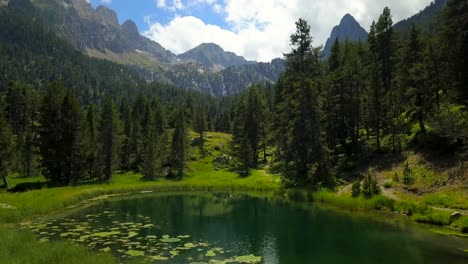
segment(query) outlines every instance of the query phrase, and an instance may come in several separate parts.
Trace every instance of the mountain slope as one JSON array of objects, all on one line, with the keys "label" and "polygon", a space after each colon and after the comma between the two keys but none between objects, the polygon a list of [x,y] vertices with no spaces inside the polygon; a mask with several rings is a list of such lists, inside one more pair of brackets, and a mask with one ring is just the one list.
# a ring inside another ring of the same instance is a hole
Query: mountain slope
[{"label": "mountain slope", "polygon": [[[30,0],[36,9],[35,15],[44,21],[47,28],[56,33],[78,50],[87,55],[94,58],[104,59],[124,65],[130,65],[148,82],[154,81],[197,90],[220,96],[232,94],[244,90],[249,84],[267,82],[275,82],[284,70],[284,63],[260,63],[250,62],[230,52],[226,52],[216,44],[204,44],[178,57],[157,43],[139,34],[137,27],[132,21],[127,21],[120,25],[116,13],[108,8],[101,5],[95,9],[85,0]],[[20,6],[29,0],[10,0]]]},{"label": "mountain slope", "polygon": [[332,29],[330,37],[327,40],[323,50],[323,56],[325,59],[328,58],[333,42],[337,39],[341,42],[348,38],[351,42],[365,41],[367,38],[367,33],[365,29],[361,27],[359,23],[350,14],[346,14],[341,20],[339,24]]},{"label": "mountain slope", "polygon": [[414,24],[424,31],[429,32],[433,32],[437,25],[437,17],[447,4],[447,0],[436,0],[415,15],[407,19],[405,19],[395,24],[394,27],[398,32],[405,37],[408,33],[411,28],[412,24]]},{"label": "mountain slope", "polygon": [[162,63],[170,63],[175,59],[175,55],[169,51],[165,49],[159,44],[140,35],[134,22],[127,21],[121,25],[119,24],[117,14],[112,10],[104,6],[100,6],[95,9],[85,0],[33,0],[34,5],[44,12],[44,16],[48,18],[50,23],[60,35],[70,42],[74,47],[81,51],[89,54],[100,53],[105,57],[109,51],[115,54],[125,54],[138,52],[144,52],[149,58]]},{"label": "mountain slope", "polygon": [[177,56],[178,59],[184,62],[196,62],[201,64],[206,67],[211,68],[215,70],[221,70],[231,66],[239,66],[254,63],[248,61],[244,58],[233,53],[224,51],[219,45],[212,43],[204,43],[184,53]]}]

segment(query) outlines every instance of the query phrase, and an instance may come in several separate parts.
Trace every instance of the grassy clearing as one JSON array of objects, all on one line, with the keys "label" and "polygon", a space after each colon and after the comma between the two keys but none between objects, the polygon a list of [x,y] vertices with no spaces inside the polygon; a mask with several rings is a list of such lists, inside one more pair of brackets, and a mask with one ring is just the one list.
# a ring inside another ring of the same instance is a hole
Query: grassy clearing
[{"label": "grassy clearing", "polygon": [[[404,191],[401,183],[390,184],[389,188],[398,190],[397,194],[402,197],[402,201],[396,201],[380,194],[370,199],[362,197],[352,198],[350,191],[340,195],[334,192],[323,190],[313,193],[306,191],[284,191],[281,187],[281,180],[279,176],[270,174],[261,169],[252,171],[248,177],[242,178],[225,166],[212,162],[217,157],[228,156],[230,135],[219,133],[206,133],[204,149],[194,147],[189,155],[190,161],[187,165],[185,178],[180,181],[172,181],[161,179],[154,181],[143,181],[141,174],[130,172],[116,174],[108,184],[93,184],[44,189],[20,193],[0,193],[0,204],[12,205],[13,209],[0,208],[0,223],[7,224],[24,222],[61,211],[66,208],[78,205],[85,201],[96,199],[104,199],[114,194],[137,193],[144,191],[162,192],[191,192],[195,191],[210,192],[264,192],[282,194],[292,200],[321,202],[353,211],[379,210],[397,212],[408,215],[413,221],[453,227],[443,231],[452,234],[468,233],[468,215],[457,219],[450,219],[450,212],[431,209],[428,205],[435,205],[454,208],[468,208],[467,189],[459,188],[455,191],[447,189],[421,196],[416,196]],[[114,263],[114,259],[108,254],[98,255],[82,247],[61,242],[39,243],[31,232],[18,230],[11,226],[7,228],[0,226],[0,263],[27,263],[79,263],[110,263]],[[415,186],[430,186],[436,178],[436,174],[418,173],[424,170],[417,169],[417,175],[427,175],[422,180],[415,180]],[[44,178],[21,178],[12,176],[9,180],[12,187],[18,184],[44,182]],[[400,165],[380,173],[390,179],[402,168]],[[192,134],[193,139],[197,136]]]},{"label": "grassy clearing", "polygon": [[100,263],[104,264],[109,263],[116,263],[115,259],[109,254],[97,254],[93,252],[85,247],[63,242],[55,242],[40,243],[30,231],[9,229],[0,227],[0,263],[31,264],[67,263],[74,264],[88,264]]},{"label": "grassy clearing", "polygon": [[[141,174],[131,172],[116,174],[108,184],[102,184],[71,186],[38,190],[20,193],[0,193],[0,204],[7,204],[12,206],[16,209],[0,209],[0,223],[16,223],[33,219],[39,216],[55,212],[79,203],[85,200],[104,195],[109,195],[123,193],[147,191],[162,192],[195,191],[255,191],[276,192],[280,190],[281,185],[279,176],[267,174],[260,170],[252,170],[250,177],[243,178],[225,168],[216,169],[213,163],[213,158],[222,154],[228,143],[229,135],[218,133],[207,133],[206,142],[206,150],[208,154],[203,157],[195,149],[191,155],[193,160],[188,163],[184,179],[180,181],[173,181],[162,179],[154,181],[143,181]],[[26,178],[12,178],[10,182],[12,186],[16,184],[26,182]],[[33,178],[34,183],[42,178]]]}]

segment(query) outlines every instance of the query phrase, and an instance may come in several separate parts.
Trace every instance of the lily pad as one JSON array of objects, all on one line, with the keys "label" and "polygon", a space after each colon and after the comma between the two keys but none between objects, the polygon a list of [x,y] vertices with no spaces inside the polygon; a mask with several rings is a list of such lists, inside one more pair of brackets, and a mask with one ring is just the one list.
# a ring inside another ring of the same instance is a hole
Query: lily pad
[{"label": "lily pad", "polygon": [[228,262],[225,260],[218,260],[212,259],[211,261],[210,259],[210,264],[225,264]]},{"label": "lily pad", "polygon": [[71,232],[67,232],[65,233],[61,233],[60,235],[61,237],[76,236],[80,234],[77,233]]},{"label": "lily pad", "polygon": [[215,254],[214,250],[208,250],[206,254],[204,255],[207,257],[212,257],[216,256],[216,252]]},{"label": "lily pad", "polygon": [[130,231],[128,235],[128,238],[131,238],[136,236],[137,234],[138,236],[138,233],[133,231]]},{"label": "lily pad", "polygon": [[174,257],[178,255],[179,255],[179,251],[175,250],[173,250],[168,253],[172,254],[170,255]]},{"label": "lily pad", "polygon": [[178,238],[164,238],[159,240],[162,242],[167,243],[174,243],[182,241]]},{"label": "lily pad", "polygon": [[196,245],[192,243],[185,243],[184,246],[186,248],[192,248],[196,247]]},{"label": "lily pad", "polygon": [[244,263],[259,263],[261,262],[261,258],[260,256],[256,256],[252,254],[248,255],[242,256],[239,256],[235,257],[234,260],[235,262]]},{"label": "lily pad", "polygon": [[98,237],[107,237],[120,234],[122,232],[116,231],[112,231],[110,232],[100,232],[92,234],[89,236]]},{"label": "lily pad", "polygon": [[168,236],[170,235],[163,235],[162,239],[160,239],[161,242],[168,243],[172,243],[179,242],[182,240],[178,238],[172,238]]},{"label": "lily pad", "polygon": [[100,251],[105,252],[109,252],[111,250],[110,247],[105,247],[107,248],[100,249]]},{"label": "lily pad", "polygon": [[151,259],[157,261],[163,261],[168,260],[168,258],[160,255],[155,255],[157,256],[152,256]]},{"label": "lily pad", "polygon": [[143,251],[135,250],[130,250],[126,252],[127,254],[128,255],[133,257],[144,256],[144,252]]}]

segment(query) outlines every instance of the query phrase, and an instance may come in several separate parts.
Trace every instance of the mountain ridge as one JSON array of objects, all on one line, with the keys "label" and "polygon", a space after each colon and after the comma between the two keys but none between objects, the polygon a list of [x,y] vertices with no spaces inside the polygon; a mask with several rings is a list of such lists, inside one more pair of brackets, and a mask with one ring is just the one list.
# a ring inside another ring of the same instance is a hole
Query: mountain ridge
[{"label": "mountain ridge", "polygon": [[213,43],[203,43],[181,54],[177,55],[178,59],[185,62],[196,62],[206,67],[212,68],[215,70],[222,70],[229,67],[234,66],[238,66],[255,63],[256,62],[251,61],[247,61],[245,58],[234,53],[225,51],[224,49],[217,44]]}]

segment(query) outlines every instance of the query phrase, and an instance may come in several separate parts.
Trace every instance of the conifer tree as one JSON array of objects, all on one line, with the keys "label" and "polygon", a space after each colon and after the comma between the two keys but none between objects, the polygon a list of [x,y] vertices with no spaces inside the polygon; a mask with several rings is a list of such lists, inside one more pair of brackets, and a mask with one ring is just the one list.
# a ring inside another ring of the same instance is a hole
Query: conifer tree
[{"label": "conifer tree", "polygon": [[184,169],[184,164],[186,156],[188,150],[187,137],[187,132],[185,118],[185,113],[184,109],[177,109],[174,122],[175,126],[174,132],[172,137],[171,152],[171,161],[172,169],[176,171],[171,174],[175,177],[179,179],[183,177]]},{"label": "conifer tree", "polygon": [[7,179],[8,174],[10,170],[12,154],[14,145],[14,138],[10,124],[6,120],[4,116],[3,106],[0,102],[0,173],[2,177],[4,187],[7,188],[9,187]]},{"label": "conifer tree", "polygon": [[121,138],[121,128],[118,110],[112,98],[108,97],[104,100],[102,108],[100,123],[100,127],[101,153],[101,158],[103,165],[103,178],[105,181],[109,181],[117,167],[118,163],[118,152],[120,148]]}]

